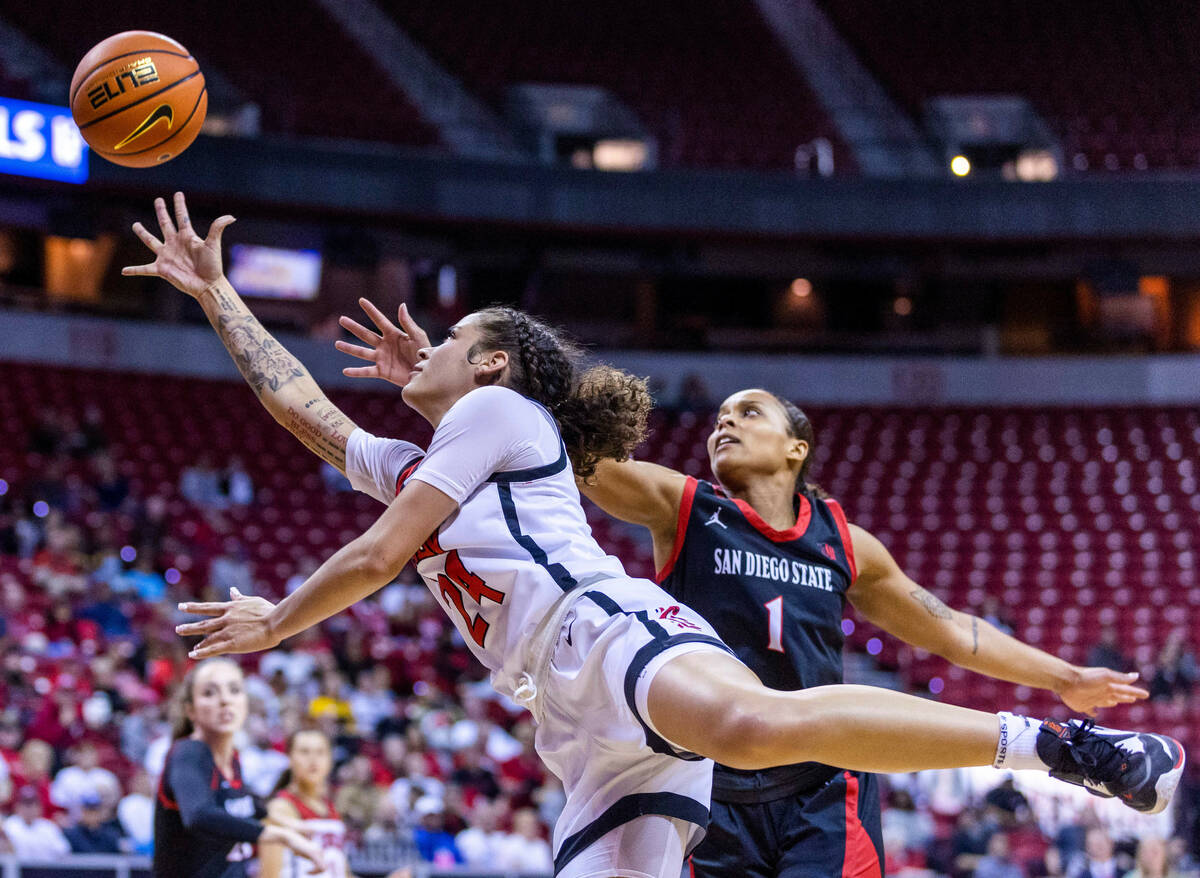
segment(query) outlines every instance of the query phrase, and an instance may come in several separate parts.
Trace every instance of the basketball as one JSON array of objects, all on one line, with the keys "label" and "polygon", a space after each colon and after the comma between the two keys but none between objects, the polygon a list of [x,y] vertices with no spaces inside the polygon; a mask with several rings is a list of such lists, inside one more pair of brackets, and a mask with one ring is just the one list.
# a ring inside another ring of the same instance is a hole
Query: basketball
[{"label": "basketball", "polygon": [[70,87],[70,105],[73,118],[87,144],[104,159],[128,167],[149,167],[161,164],[182,153],[195,139],[205,119],[207,104],[205,81],[196,61],[181,44],[164,35],[147,31],[126,31],[105,39],[92,48],[77,65]]}]

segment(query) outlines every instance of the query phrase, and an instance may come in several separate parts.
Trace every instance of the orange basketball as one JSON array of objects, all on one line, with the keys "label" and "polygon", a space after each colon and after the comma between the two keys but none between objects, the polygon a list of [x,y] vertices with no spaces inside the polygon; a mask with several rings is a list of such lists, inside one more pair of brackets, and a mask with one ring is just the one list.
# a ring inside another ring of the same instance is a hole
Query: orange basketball
[{"label": "orange basketball", "polygon": [[181,44],[163,35],[147,31],[125,31],[101,41],[85,55],[76,68],[70,88],[70,106],[75,121],[85,141],[98,154],[116,164],[131,167],[148,167],[164,163],[184,151],[196,138],[207,112],[206,84],[197,62]]}]

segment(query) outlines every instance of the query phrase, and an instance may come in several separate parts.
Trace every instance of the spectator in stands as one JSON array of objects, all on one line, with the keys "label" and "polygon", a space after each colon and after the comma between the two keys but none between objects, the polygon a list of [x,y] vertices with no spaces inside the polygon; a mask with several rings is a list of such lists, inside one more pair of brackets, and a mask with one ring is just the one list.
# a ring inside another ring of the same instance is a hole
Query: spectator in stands
[{"label": "spectator in stands", "polygon": [[444,829],[444,811],[441,799],[427,795],[418,799],[412,808],[418,824],[414,827],[414,841],[421,859],[437,866],[446,867],[462,864],[464,860],[455,843],[454,837]]},{"label": "spectator in stands", "polygon": [[72,852],[85,854],[102,853],[118,853],[122,851],[120,827],[105,819],[107,810],[101,797],[94,793],[88,793],[80,801],[81,810],[78,821],[75,825],[65,830],[64,834],[70,845]]},{"label": "spectator in stands", "polygon": [[271,738],[271,728],[264,713],[252,703],[251,710],[247,718],[244,731],[248,739],[238,750],[244,782],[257,795],[266,799],[272,792],[278,780],[287,768],[289,763],[287,755],[274,747]]},{"label": "spectator in stands", "polygon": [[104,582],[96,582],[91,591],[91,601],[78,610],[77,616],[93,621],[108,639],[132,636],[133,630],[125,611],[109,585]]},{"label": "spectator in stands", "polygon": [[906,851],[924,851],[934,836],[935,827],[930,813],[918,809],[909,791],[904,789],[893,789],[888,796],[888,808],[882,812],[882,827],[884,834],[899,841],[901,848]]},{"label": "spectator in stands", "polygon": [[37,788],[23,785],[18,791],[15,798],[15,812],[3,821],[2,828],[18,860],[55,860],[71,851],[71,845],[57,824],[43,817],[42,799]]},{"label": "spectator in stands", "polygon": [[87,587],[87,578],[84,574],[82,564],[83,559],[79,550],[79,534],[77,529],[58,521],[57,517],[48,523],[45,536],[45,546],[34,555],[32,575],[34,582],[48,594],[54,596],[84,593]]},{"label": "spectator in stands", "polygon": [[1087,830],[1083,858],[1069,872],[1070,878],[1120,878],[1121,873],[1116,862],[1114,845],[1107,831],[1103,827],[1097,826]]},{"label": "spectator in stands", "polygon": [[114,511],[121,508],[130,495],[130,485],[128,479],[121,474],[111,456],[107,454],[98,454],[92,460],[93,473],[92,480],[97,496],[99,508],[105,511]]},{"label": "spectator in stands", "polygon": [[222,492],[227,503],[234,506],[245,506],[251,504],[254,498],[254,486],[253,479],[246,470],[241,457],[234,456],[230,460],[222,476],[221,481]]},{"label": "spectator in stands", "polygon": [[54,750],[46,741],[31,737],[21,746],[18,763],[13,772],[13,784],[19,789],[32,788],[37,792],[44,813],[51,813],[57,810],[51,799],[51,779],[50,775],[54,762]]},{"label": "spectator in stands", "polygon": [[1007,829],[1026,819],[1030,812],[1028,801],[1024,795],[1015,788],[1013,775],[1009,774],[1002,783],[990,790],[986,795],[984,800],[990,811],[991,815],[999,825]]},{"label": "spectator in stands", "polygon": [[182,470],[180,480],[180,495],[200,507],[219,508],[225,503],[220,484],[220,475],[214,467],[211,455],[203,452],[193,464]]},{"label": "spectator in stands", "polygon": [[95,744],[89,740],[83,740],[70,751],[68,764],[55,775],[50,792],[52,801],[59,807],[65,809],[73,819],[79,819],[85,801],[97,796],[114,803],[120,798],[120,784],[115,774],[99,765],[99,755]]},{"label": "spectator in stands", "polygon": [[530,808],[522,808],[514,813],[512,831],[506,835],[500,846],[499,855],[495,867],[523,871],[551,873],[554,867],[552,854],[536,812]]},{"label": "spectator in stands", "polygon": [[951,839],[951,851],[954,875],[972,875],[980,861],[987,853],[989,840],[997,830],[995,824],[984,820],[980,812],[972,806],[964,809],[958,818]]},{"label": "spectator in stands", "polygon": [[246,596],[256,593],[252,567],[245,544],[237,537],[228,537],[224,543],[224,551],[214,559],[210,567],[209,588],[212,600],[228,600],[232,590],[236,589]]},{"label": "spectator in stands", "polygon": [[1120,672],[1127,672],[1133,669],[1133,663],[1120,649],[1117,629],[1109,625],[1102,628],[1100,640],[1092,646],[1088,653],[1087,661],[1089,665],[1108,668]]},{"label": "spectator in stands", "polygon": [[381,791],[374,781],[371,763],[367,756],[361,754],[354,757],[338,768],[337,775],[339,783],[334,799],[335,808],[345,822],[351,834],[360,834],[375,822],[380,808]]},{"label": "spectator in stands", "polygon": [[988,841],[986,854],[979,861],[974,872],[974,878],[1024,878],[1024,873],[1020,866],[1012,859],[1009,848],[1008,837],[1004,832],[995,832]]},{"label": "spectator in stands", "polygon": [[120,801],[117,807],[117,815],[123,835],[128,839],[131,852],[148,856],[153,851],[154,829],[153,825],[154,803],[154,788],[149,774],[144,769],[138,769],[134,774],[129,784],[129,792]]},{"label": "spectator in stands", "polygon": [[358,673],[357,677],[357,686],[349,698],[349,704],[353,717],[355,727],[362,733],[373,733],[383,719],[393,715],[395,701],[390,689],[391,674],[387,665],[379,664]]},{"label": "spectator in stands", "polygon": [[1124,878],[1179,878],[1180,873],[1176,870],[1170,860],[1167,842],[1162,836],[1148,835],[1139,839],[1135,860],[1135,867],[1125,874]]},{"label": "spectator in stands", "polygon": [[346,688],[345,681],[341,673],[333,669],[327,669],[320,676],[320,691],[310,702],[308,708],[309,716],[314,719],[329,717],[334,719],[343,727],[354,728],[354,715],[346,698]]},{"label": "spectator in stands", "polygon": [[1159,655],[1149,690],[1151,699],[1169,700],[1174,698],[1182,700],[1190,693],[1198,675],[1198,669],[1194,654],[1187,648],[1186,641],[1187,631],[1183,628],[1175,628],[1169,635]]},{"label": "spectator in stands", "polygon": [[476,799],[475,807],[469,812],[468,827],[455,835],[455,843],[462,855],[465,865],[480,868],[496,868],[499,864],[501,847],[505,840],[505,834],[498,829],[499,818],[504,808],[502,804],[481,797]]},{"label": "spectator in stands", "polygon": [[167,585],[164,577],[155,568],[151,551],[147,547],[139,551],[132,567],[119,576],[116,582],[116,591],[135,593],[142,601],[154,604],[162,601],[166,595]]}]

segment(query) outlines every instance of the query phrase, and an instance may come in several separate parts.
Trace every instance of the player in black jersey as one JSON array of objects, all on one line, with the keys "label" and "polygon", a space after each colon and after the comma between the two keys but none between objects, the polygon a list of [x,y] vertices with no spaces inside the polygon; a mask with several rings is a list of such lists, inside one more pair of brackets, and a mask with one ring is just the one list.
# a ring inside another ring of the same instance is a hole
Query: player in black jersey
[{"label": "player in black jersey", "polygon": [[280,843],[316,864],[321,858],[320,848],[298,831],[300,826],[260,823],[267,811],[244,785],[233,738],[246,719],[247,701],[242,672],[234,662],[226,659],[209,659],[192,668],[181,685],[181,716],[177,718],[175,741],[168,753],[155,804],[153,873],[156,878],[244,878],[254,844]]},{"label": "player in black jersey", "polygon": [[[1055,691],[1072,710],[1090,714],[1097,708],[1146,697],[1147,693],[1131,684],[1137,675],[1075,666],[1009,637],[979,618],[952,610],[904,574],[884,546],[868,532],[848,523],[840,505],[805,483],[814,442],[812,425],[797,407],[763,390],[745,390],[724,401],[707,445],[718,486],[651,463],[605,461],[591,480],[579,482],[582,492],[613,516],[651,529],[658,581],[667,592],[706,617],[736,654],[771,689],[792,690],[842,682],[843,612],[847,601],[869,620],[903,640],[982,674]],[[723,876],[880,876],[883,857],[878,789],[873,774],[844,771],[816,762],[752,771],[716,766],[709,834],[691,858],[696,878]]]}]

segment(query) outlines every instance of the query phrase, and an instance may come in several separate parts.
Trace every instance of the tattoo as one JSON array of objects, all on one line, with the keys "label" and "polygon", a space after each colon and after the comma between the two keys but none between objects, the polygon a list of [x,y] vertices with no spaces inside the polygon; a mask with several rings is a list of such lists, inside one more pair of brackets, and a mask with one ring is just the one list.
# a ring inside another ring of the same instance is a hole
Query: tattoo
[{"label": "tattoo", "polygon": [[312,451],[339,469],[345,469],[345,454],[351,422],[345,415],[324,397],[316,397],[305,403],[301,411],[289,406],[287,413],[287,420],[284,426]]},{"label": "tattoo", "polygon": [[911,592],[910,596],[923,606],[930,615],[936,618],[943,619],[952,619],[952,611],[939,599],[929,592],[919,587]]},{"label": "tattoo", "polygon": [[223,313],[218,317],[217,332],[232,356],[239,370],[256,394],[261,398],[264,388],[276,391],[296,379],[308,377],[308,373],[293,356],[269,335],[253,316],[230,317]]},{"label": "tattoo", "polygon": [[[212,292],[218,311],[215,321],[216,330],[242,375],[261,401],[267,393],[274,393],[294,382],[303,380],[312,381],[311,376],[295,357],[276,341],[238,300],[215,288]],[[347,438],[355,425],[324,396],[314,396],[299,408],[289,407],[280,422],[311,451],[340,470],[344,470]]]},{"label": "tattoo", "polygon": [[979,647],[979,636],[978,625],[979,619],[976,617],[972,617],[973,648],[972,653],[977,655]]}]

